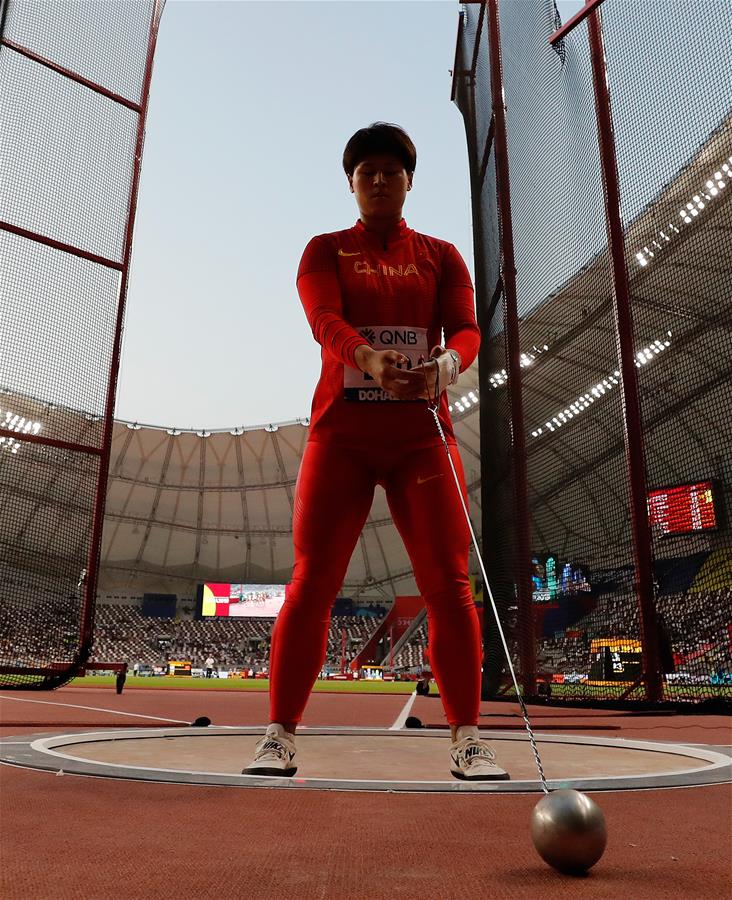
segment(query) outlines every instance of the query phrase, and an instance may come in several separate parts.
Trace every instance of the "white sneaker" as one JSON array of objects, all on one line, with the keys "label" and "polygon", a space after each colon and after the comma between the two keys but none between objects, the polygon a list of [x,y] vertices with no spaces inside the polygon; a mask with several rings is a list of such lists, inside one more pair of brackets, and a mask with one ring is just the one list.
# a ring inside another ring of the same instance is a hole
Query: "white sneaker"
[{"label": "white sneaker", "polygon": [[489,744],[480,737],[477,726],[460,726],[457,730],[457,740],[451,744],[451,774],[455,777],[462,780],[510,780],[509,774],[497,765],[495,753]]},{"label": "white sneaker", "polygon": [[242,770],[242,774],[251,775],[289,777],[294,776],[298,767],[292,764],[296,752],[294,735],[286,732],[280,724],[272,723],[268,727],[263,737],[256,746],[254,758],[251,764]]}]

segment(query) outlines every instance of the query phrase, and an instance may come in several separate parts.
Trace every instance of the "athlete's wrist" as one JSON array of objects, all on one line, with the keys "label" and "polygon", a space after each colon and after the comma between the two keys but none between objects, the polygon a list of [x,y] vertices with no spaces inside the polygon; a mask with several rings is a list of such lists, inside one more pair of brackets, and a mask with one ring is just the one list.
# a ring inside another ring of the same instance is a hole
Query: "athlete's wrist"
[{"label": "athlete's wrist", "polygon": [[445,387],[455,384],[457,382],[461,368],[461,359],[459,353],[455,350],[437,346],[431,351],[431,358],[436,359],[444,374],[439,377]]},{"label": "athlete's wrist", "polygon": [[455,384],[457,381],[462,369],[462,362],[459,352],[451,348],[446,350],[446,353],[450,355],[453,361],[454,366],[452,379],[451,380],[451,384]]}]

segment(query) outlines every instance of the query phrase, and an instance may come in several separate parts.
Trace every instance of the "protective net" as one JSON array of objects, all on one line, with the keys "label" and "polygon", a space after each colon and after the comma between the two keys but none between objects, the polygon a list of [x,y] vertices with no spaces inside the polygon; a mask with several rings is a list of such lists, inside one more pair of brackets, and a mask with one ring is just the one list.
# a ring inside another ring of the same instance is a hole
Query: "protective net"
[{"label": "protective net", "polygon": [[[712,0],[689,4],[639,5],[607,0],[593,16],[601,17],[620,192],[620,248],[624,248],[633,327],[632,340],[623,342],[615,311],[613,269],[619,253],[608,237],[603,168],[608,148],[599,141],[595,94],[598,69],[589,17],[553,46],[548,40],[562,23],[552,0],[495,2],[462,6],[452,93],[465,121],[472,190],[478,308],[484,337],[480,360],[480,415],[483,482],[483,542],[488,572],[526,694],[574,702],[607,702],[732,700],[732,545],[723,512],[730,493],[730,387],[728,353],[732,282],[729,251],[732,163],[730,48],[732,23]],[[497,141],[490,78],[503,75],[509,181],[496,180]],[[486,695],[506,691],[502,655],[486,615]],[[641,435],[643,487],[631,481],[627,445]],[[640,416],[637,420],[620,363],[621,347],[638,384]],[[510,303],[518,315],[520,365],[510,369]],[[506,272],[507,238],[512,237],[516,274],[515,299]],[[491,5],[500,19],[498,34],[491,34]],[[497,36],[501,41],[502,71],[497,68]],[[639,505],[650,533],[638,524]]]},{"label": "protective net", "polygon": [[0,446],[0,687],[53,687],[73,676],[90,657],[101,531],[121,333],[144,123],[155,38],[162,7],[161,0],[122,3],[8,2],[0,3]]}]

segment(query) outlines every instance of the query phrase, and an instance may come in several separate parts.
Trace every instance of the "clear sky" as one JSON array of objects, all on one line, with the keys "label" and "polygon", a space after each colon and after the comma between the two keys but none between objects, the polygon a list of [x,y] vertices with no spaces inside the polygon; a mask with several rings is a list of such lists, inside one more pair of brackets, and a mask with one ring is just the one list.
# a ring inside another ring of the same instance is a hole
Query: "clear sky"
[{"label": "clear sky", "polygon": [[[220,428],[282,421],[308,415],[319,368],[319,349],[311,335],[295,291],[295,274],[302,250],[312,235],[351,226],[358,216],[340,162],[345,141],[355,130],[377,119],[398,122],[412,135],[419,155],[414,185],[404,215],[415,229],[452,241],[464,255],[472,272],[472,241],[467,153],[462,118],[450,98],[459,5],[451,0],[387,0],[380,2],[233,2],[168,0],[160,29],[149,109],[116,416],[141,423],[189,428]],[[579,0],[558,3],[564,20],[584,4]]]}]

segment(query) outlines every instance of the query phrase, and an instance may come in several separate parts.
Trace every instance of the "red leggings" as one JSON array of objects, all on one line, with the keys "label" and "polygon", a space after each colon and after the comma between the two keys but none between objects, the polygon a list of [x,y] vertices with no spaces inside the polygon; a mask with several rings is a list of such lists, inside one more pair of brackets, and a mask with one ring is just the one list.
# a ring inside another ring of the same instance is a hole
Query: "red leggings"
[{"label": "red leggings", "polygon": [[[273,631],[270,664],[270,721],[282,723],[298,723],[326,655],[331,608],[342,585],[349,562],[368,515],[377,483],[384,487],[392,516],[410,557],[417,585],[426,603],[430,641],[430,661],[450,725],[474,725],[478,722],[482,647],[479,622],[468,578],[469,533],[444,445],[440,445],[407,452],[379,447],[378,460],[374,449],[352,450],[314,442],[307,444],[298,475],[293,518],[294,566],[287,597]],[[463,470],[456,446],[449,449],[466,498]]]}]

